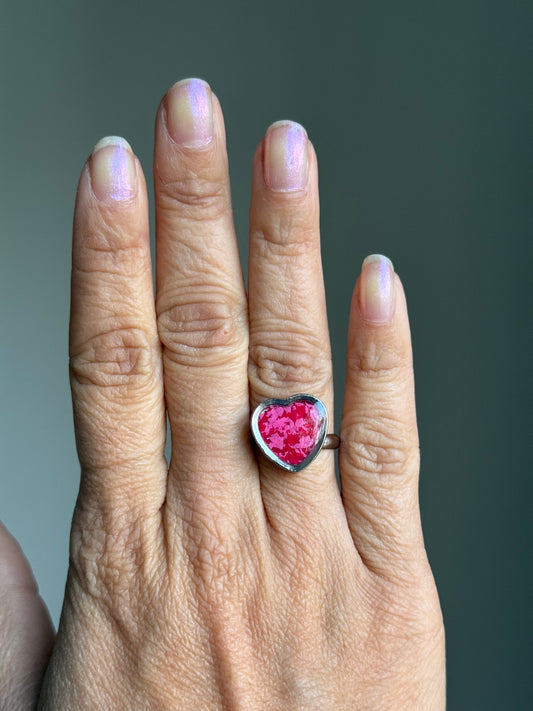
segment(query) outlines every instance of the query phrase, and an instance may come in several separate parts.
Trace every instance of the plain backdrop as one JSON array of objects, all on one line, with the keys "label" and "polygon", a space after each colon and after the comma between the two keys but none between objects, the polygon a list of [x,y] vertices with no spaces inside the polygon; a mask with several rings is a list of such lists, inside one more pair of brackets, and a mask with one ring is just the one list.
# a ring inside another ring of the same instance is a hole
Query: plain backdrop
[{"label": "plain backdrop", "polygon": [[154,116],[160,98],[173,82],[189,75],[208,79],[225,110],[236,222],[244,264],[247,258],[247,223],[252,155],[269,122],[287,117],[304,123],[319,155],[323,256],[336,375],[337,422],[342,400],[347,319],[351,292],[364,255],[381,251],[391,258],[406,287],[413,336],[422,461],[420,493],[426,544],[441,597],[447,633],[449,708],[470,711],[514,711],[531,707],[532,574],[531,569],[532,466],[526,450],[531,422],[530,368],[531,180],[530,2],[481,0],[272,1],[129,2],[3,1],[0,5],[0,326],[0,517],[22,543],[56,623],[59,617],[68,557],[69,526],[79,478],[69,398],[67,344],[71,222],[77,177],[96,140],[107,134],[125,135],[139,155],[150,183]]}]

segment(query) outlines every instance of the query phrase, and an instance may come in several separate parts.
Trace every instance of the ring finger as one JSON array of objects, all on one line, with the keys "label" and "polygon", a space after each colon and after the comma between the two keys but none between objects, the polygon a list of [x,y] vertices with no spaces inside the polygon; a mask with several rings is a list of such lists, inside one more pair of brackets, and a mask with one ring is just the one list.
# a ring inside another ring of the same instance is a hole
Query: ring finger
[{"label": "ring finger", "polygon": [[[333,410],[332,368],[320,250],[318,182],[316,156],[305,131],[299,124],[286,121],[271,125],[257,151],[254,160],[250,224],[249,281],[250,356],[249,361],[250,396],[252,409],[267,398],[286,398],[297,393],[308,393],[322,400],[330,416]],[[260,462],[262,493],[269,520],[276,525],[277,518],[285,530],[290,520],[298,531],[303,520],[311,520],[323,510],[325,498],[340,500],[335,475],[333,453],[325,451],[300,472],[288,473],[261,455]]]}]

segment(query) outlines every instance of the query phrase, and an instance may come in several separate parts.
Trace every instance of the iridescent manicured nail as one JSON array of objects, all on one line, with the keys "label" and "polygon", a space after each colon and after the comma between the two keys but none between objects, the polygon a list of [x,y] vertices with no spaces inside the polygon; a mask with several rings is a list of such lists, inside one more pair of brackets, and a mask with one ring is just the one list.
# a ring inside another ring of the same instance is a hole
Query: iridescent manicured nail
[{"label": "iridescent manicured nail", "polygon": [[172,138],[179,144],[193,148],[200,148],[210,143],[214,134],[214,128],[211,91],[209,85],[203,80],[193,78],[180,81],[171,88],[166,96],[167,120],[167,127]]},{"label": "iridescent manicured nail", "polygon": [[360,307],[363,318],[367,321],[376,324],[383,324],[388,322],[392,317],[394,310],[394,269],[391,261],[383,255],[374,254],[367,257],[363,262],[361,274],[360,293]]},{"label": "iridescent manicured nail", "polygon": [[299,124],[289,121],[281,121],[273,124],[268,130],[265,138],[264,159],[264,179],[268,186],[275,191],[288,192],[301,190],[305,188],[307,181],[307,173],[308,167],[307,162],[308,142],[306,130]]},{"label": "iridescent manicured nail", "polygon": [[135,195],[137,188],[137,180],[135,160],[130,145],[125,139],[115,136],[110,136],[100,140],[95,146],[89,162],[89,166],[93,190],[98,199],[105,201],[109,199],[116,201],[125,201],[130,199]]}]

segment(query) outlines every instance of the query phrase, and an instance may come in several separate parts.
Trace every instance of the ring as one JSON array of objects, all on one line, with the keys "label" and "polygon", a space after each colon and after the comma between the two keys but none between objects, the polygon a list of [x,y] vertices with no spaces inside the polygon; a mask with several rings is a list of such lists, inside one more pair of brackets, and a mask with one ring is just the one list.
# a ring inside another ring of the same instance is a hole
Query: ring
[{"label": "ring", "polygon": [[259,404],[253,413],[251,420],[251,429],[255,442],[264,455],[281,467],[290,472],[297,472],[308,466],[316,457],[321,449],[335,449],[339,447],[339,437],[334,434],[327,434],[327,412],[325,406],[320,399],[305,393],[294,395],[287,399],[268,399]]}]

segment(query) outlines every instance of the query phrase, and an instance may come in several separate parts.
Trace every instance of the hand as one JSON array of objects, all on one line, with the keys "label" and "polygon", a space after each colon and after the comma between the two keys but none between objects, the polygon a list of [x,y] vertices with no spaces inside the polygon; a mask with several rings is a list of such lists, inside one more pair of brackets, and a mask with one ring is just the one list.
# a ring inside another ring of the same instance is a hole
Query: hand
[{"label": "hand", "polygon": [[[319,397],[333,415],[333,384],[319,241],[319,208],[316,155],[301,126],[286,122],[272,125],[254,157],[250,225],[249,288],[246,296],[234,232],[223,121],[220,103],[203,82],[194,80],[175,85],[162,101],[157,115],[154,163],[156,208],[157,292],[154,300],[150,259],[147,192],[140,164],[123,139],[107,139],[97,145],[80,178],[74,221],[70,362],[81,484],[72,527],[70,567],[60,628],[40,700],[40,709],[272,709],[443,710],[444,706],[444,635],[438,597],[423,545],[417,495],[419,462],[409,327],[402,284],[385,257],[368,260],[356,285],[350,317],[347,374],[339,460],[342,496],[336,483],[333,452],[324,450],[305,470],[291,475],[254,452],[250,441],[249,410],[265,399],[307,392]],[[172,435],[171,463],[164,459],[167,411]]]},{"label": "hand", "polygon": [[0,522],[0,711],[29,711],[35,707],[39,695],[42,679],[51,651],[54,634],[49,615],[43,602],[38,593],[37,585],[28,562],[17,542]]}]

